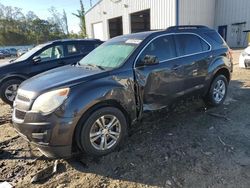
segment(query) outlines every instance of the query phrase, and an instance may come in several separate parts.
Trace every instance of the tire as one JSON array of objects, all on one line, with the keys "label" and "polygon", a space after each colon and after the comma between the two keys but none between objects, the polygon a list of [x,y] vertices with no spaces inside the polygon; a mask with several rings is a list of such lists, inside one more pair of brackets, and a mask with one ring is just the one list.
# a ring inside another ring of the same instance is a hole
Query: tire
[{"label": "tire", "polygon": [[[81,127],[77,142],[78,142],[82,151],[87,154],[93,156],[102,156],[108,154],[116,149],[121,146],[127,134],[127,127],[128,127],[126,119],[124,115],[118,108],[112,107],[102,107],[95,111],[80,125]],[[114,123],[110,130],[108,128],[104,129],[101,128],[100,124],[103,125],[101,121],[101,117],[104,117],[104,124],[107,125],[114,119]],[[107,143],[105,147],[105,145],[105,138]],[[93,135],[98,133],[98,135],[94,136]],[[113,139],[116,138],[116,140]]]},{"label": "tire", "polygon": [[220,105],[224,102],[227,95],[228,87],[228,82],[227,78],[223,75],[218,75],[213,81],[210,88],[208,93],[205,99],[205,102],[209,105],[213,107],[221,106]]},{"label": "tire", "polygon": [[[19,86],[22,82],[22,80],[18,79],[12,79],[10,80],[4,81],[0,89],[0,96],[3,101],[8,104],[12,106],[16,95],[17,90]],[[10,92],[9,92],[9,96],[8,94],[8,90],[9,91],[13,91],[12,96]]]}]

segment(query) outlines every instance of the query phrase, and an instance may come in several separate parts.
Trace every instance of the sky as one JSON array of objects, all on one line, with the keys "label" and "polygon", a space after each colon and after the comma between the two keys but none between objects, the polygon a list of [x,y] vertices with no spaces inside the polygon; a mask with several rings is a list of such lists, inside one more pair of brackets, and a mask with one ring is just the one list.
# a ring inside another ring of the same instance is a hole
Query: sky
[{"label": "sky", "polygon": [[[9,6],[21,8],[23,13],[25,14],[29,11],[33,11],[38,17],[42,19],[46,19],[51,16],[51,15],[48,10],[50,7],[54,6],[57,10],[58,12],[62,13],[64,8],[66,12],[68,19],[69,31],[74,31],[72,32],[78,33],[80,30],[79,23],[79,18],[71,14],[73,13],[77,13],[77,10],[81,9],[80,8],[80,4],[79,0],[0,0],[0,3],[4,5],[5,6]],[[90,0],[83,0],[83,2],[86,12],[90,7]],[[92,4],[93,4],[99,1],[97,0],[92,0]]]}]

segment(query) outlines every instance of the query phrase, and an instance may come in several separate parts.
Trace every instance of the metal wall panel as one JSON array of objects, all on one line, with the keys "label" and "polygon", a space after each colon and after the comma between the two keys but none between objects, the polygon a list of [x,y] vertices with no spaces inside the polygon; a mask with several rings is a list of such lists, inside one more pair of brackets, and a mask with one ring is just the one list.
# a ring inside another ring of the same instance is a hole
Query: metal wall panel
[{"label": "metal wall panel", "polygon": [[[245,30],[250,30],[250,0],[217,0],[216,7],[215,27],[217,30],[219,26],[227,26],[227,42],[230,47],[246,47],[249,41],[248,40],[247,33],[242,32]],[[246,24],[241,24],[241,23],[245,23]]]},{"label": "metal wall panel", "polygon": [[121,0],[115,3],[110,0],[102,0],[86,13],[86,26],[88,37],[91,38],[93,37],[93,23],[103,22],[103,28],[105,41],[109,38],[109,34],[108,21],[109,19],[121,16],[123,17],[123,34],[127,34],[130,33],[130,14],[136,12],[148,9],[150,9],[150,15],[151,29],[164,29],[170,26],[175,25],[176,19],[176,0]]},{"label": "metal wall panel", "polygon": [[214,27],[215,7],[215,2],[218,0],[179,0],[179,23],[182,25],[206,25],[213,28]]}]

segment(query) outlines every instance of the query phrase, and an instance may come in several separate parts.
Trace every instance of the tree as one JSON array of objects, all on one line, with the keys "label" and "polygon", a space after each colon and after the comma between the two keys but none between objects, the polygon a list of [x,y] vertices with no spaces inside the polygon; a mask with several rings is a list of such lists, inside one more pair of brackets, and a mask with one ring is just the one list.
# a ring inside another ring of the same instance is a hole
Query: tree
[{"label": "tree", "polygon": [[49,10],[49,11],[52,15],[52,19],[51,17],[50,19],[53,23],[58,25],[63,33],[66,35],[70,34],[69,33],[68,29],[68,25],[67,16],[65,10],[63,10],[63,14],[59,13],[56,9],[55,7],[51,7]]},{"label": "tree", "polygon": [[80,36],[84,38],[87,37],[86,31],[85,18],[85,11],[84,6],[82,0],[80,0],[80,10],[77,10],[77,13],[72,13],[72,14],[80,19],[80,27],[81,31],[80,32]]},{"label": "tree", "polygon": [[63,16],[62,16],[64,27],[64,31],[65,31],[67,35],[69,35],[68,22],[67,15],[64,9],[63,11]]},{"label": "tree", "polygon": [[[58,39],[64,38],[68,32],[67,19],[66,12],[58,18],[62,22],[55,21],[54,17],[50,21],[49,19],[45,20],[40,19],[34,12],[30,11],[25,15],[22,13],[22,9],[16,7],[6,6],[0,3],[0,45],[16,45],[37,44],[42,43],[53,40]],[[57,13],[56,9],[53,13]]]}]

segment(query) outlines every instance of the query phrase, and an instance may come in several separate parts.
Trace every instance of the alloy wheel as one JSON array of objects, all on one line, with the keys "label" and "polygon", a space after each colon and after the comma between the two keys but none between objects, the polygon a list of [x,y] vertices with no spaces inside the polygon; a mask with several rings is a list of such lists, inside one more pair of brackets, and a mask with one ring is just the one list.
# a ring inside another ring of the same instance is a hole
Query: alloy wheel
[{"label": "alloy wheel", "polygon": [[17,94],[17,89],[18,91],[19,84],[14,84],[9,86],[8,86],[5,91],[5,97],[10,101],[14,101],[15,98]]},{"label": "alloy wheel", "polygon": [[216,103],[220,103],[223,99],[225,95],[226,91],[226,85],[224,81],[222,80],[218,80],[215,85],[214,89],[213,90],[213,97]]},{"label": "alloy wheel", "polygon": [[95,121],[90,130],[89,138],[92,145],[95,149],[103,151],[112,148],[117,142],[120,136],[121,132],[121,124],[117,117],[116,117],[113,115],[103,115]]}]

